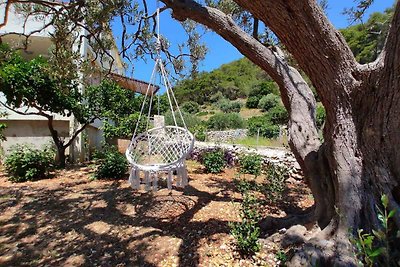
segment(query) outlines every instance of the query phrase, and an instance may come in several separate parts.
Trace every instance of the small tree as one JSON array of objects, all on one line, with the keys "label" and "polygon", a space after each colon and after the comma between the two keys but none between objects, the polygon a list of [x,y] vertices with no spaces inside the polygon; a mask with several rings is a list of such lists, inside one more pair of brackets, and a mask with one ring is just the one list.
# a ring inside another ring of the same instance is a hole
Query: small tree
[{"label": "small tree", "polygon": [[[29,61],[25,61],[19,54],[11,51],[3,46],[0,52],[5,60],[0,64],[0,80],[1,92],[5,94],[6,99],[5,103],[0,103],[10,110],[22,115],[36,115],[44,117],[48,120],[48,127],[57,150],[57,162],[60,167],[65,167],[66,156],[65,151],[73,142],[78,135],[91,123],[98,119],[104,119],[120,107],[120,103],[124,103],[126,96],[123,89],[112,82],[106,80],[97,86],[87,86],[83,93],[76,80],[64,79],[53,75],[50,66],[44,58],[39,57]],[[54,114],[57,113],[67,117],[73,115],[80,125],[71,135],[69,140],[65,140],[54,127]],[[20,108],[26,108],[23,112]]]}]

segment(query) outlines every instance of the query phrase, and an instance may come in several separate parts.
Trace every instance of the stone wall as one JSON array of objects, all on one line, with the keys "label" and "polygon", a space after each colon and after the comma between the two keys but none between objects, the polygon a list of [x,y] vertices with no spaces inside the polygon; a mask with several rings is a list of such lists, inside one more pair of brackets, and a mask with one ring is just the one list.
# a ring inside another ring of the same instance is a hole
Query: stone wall
[{"label": "stone wall", "polygon": [[201,162],[202,158],[201,158],[204,153],[210,151],[220,148],[224,150],[224,156],[228,166],[230,167],[234,166],[238,164],[240,155],[245,154],[256,154],[260,155],[263,159],[264,165],[272,164],[283,165],[289,169],[291,173],[296,174],[301,173],[301,170],[294,156],[290,151],[283,148],[250,148],[238,145],[218,144],[209,143],[201,142],[196,142],[194,148],[192,152],[189,156],[189,159],[195,160]]},{"label": "stone wall", "polygon": [[233,129],[235,130],[217,131],[210,131],[206,133],[206,140],[210,142],[219,142],[223,143],[231,141],[231,140],[240,139],[247,137],[248,130],[246,129]]}]

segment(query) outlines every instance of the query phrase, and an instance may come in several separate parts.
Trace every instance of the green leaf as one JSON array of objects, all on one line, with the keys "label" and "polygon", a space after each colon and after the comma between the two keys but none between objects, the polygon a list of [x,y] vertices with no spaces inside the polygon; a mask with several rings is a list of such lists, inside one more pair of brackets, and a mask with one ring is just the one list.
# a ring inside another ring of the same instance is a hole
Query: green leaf
[{"label": "green leaf", "polygon": [[381,197],[381,201],[382,205],[386,208],[388,207],[388,201],[389,203],[388,196],[385,194],[384,193]]},{"label": "green leaf", "polygon": [[388,219],[391,218],[395,215],[396,211],[397,210],[391,210],[388,215],[387,217]]}]

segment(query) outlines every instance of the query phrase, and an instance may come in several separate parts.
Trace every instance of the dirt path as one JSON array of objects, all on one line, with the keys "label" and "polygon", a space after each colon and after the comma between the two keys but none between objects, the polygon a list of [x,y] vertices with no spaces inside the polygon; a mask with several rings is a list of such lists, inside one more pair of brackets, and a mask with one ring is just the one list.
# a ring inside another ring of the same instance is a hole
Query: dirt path
[{"label": "dirt path", "polygon": [[[125,180],[115,181],[94,181],[90,179],[90,167],[58,172],[55,178],[12,185],[2,173],[0,180],[0,266],[238,266],[273,265],[276,261],[273,251],[263,251],[253,258],[244,260],[239,258],[234,248],[233,240],[229,233],[229,222],[239,221],[238,204],[241,195],[235,191],[232,179],[235,175],[235,170],[229,169],[218,175],[203,174],[200,165],[193,163],[189,164],[190,184],[183,190],[160,190],[155,193],[134,192]],[[300,201],[307,201],[307,189],[300,183],[301,191],[292,193],[304,195]],[[313,205],[309,200],[299,206]],[[275,214],[283,211],[275,209]]]}]

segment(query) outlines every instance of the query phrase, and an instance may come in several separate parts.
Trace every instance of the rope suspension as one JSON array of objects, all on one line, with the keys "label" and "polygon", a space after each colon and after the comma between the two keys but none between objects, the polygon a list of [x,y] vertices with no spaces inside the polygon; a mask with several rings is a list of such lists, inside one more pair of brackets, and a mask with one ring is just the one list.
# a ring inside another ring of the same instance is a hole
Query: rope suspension
[{"label": "rope suspension", "polygon": [[[188,177],[185,162],[186,156],[192,151],[194,143],[194,137],[187,128],[184,118],[172,89],[161,55],[160,20],[160,11],[157,0],[157,33],[156,48],[157,54],[154,66],[141,107],[139,115],[130,144],[126,152],[126,156],[131,166],[129,181],[133,189],[139,189],[143,183],[145,190],[157,190],[160,179],[166,179],[167,188],[171,190],[173,185],[183,187],[187,185],[188,181]],[[157,112],[158,116],[154,116],[152,122],[151,119],[154,96],[154,91],[150,90],[155,87],[157,74],[160,74],[160,85],[165,87],[165,91],[167,98],[173,121],[173,125],[165,125],[164,117],[160,115],[160,99],[158,94],[157,98]],[[146,115],[146,127],[144,132],[139,133],[141,118]],[[145,109],[147,101],[149,102],[147,113]],[[181,127],[179,124],[179,118],[182,123]]]}]

